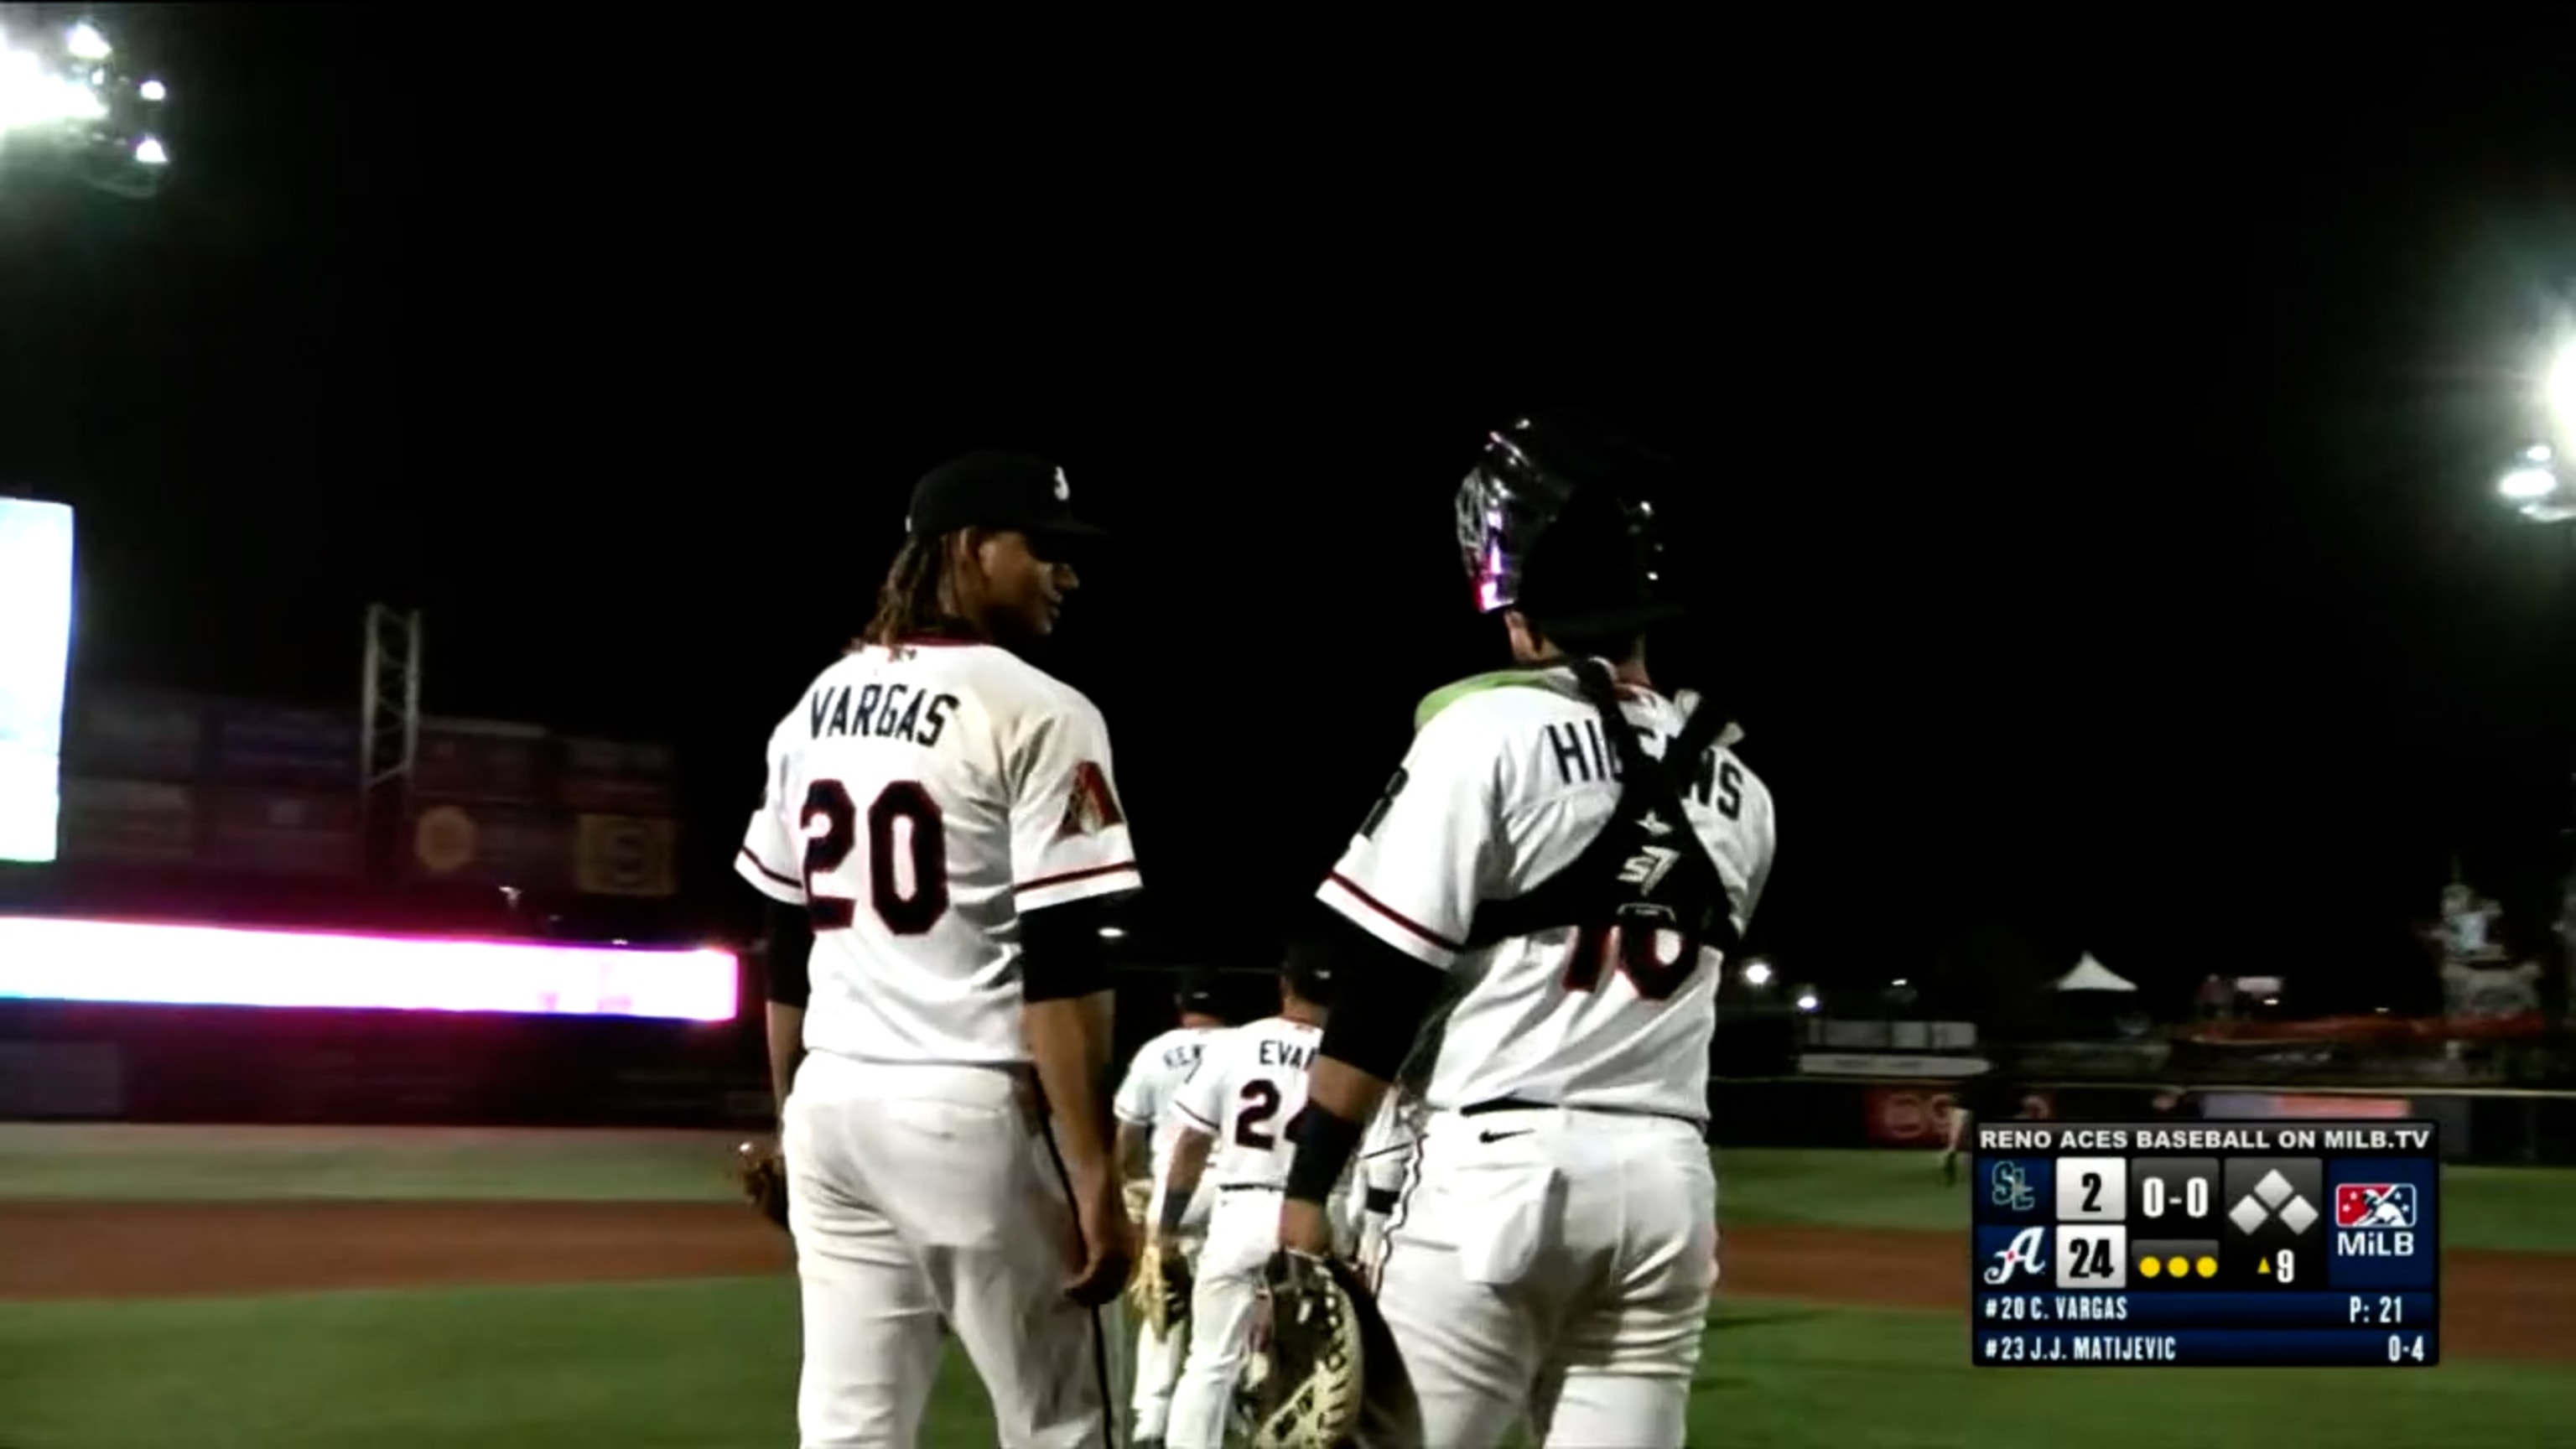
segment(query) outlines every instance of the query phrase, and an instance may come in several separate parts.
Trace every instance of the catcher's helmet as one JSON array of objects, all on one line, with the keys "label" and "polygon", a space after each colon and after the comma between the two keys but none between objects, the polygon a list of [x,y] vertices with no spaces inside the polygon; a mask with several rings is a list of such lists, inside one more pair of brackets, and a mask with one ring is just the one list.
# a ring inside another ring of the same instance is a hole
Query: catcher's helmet
[{"label": "catcher's helmet", "polygon": [[1669,459],[1595,416],[1566,409],[1526,416],[1490,433],[1485,450],[1455,495],[1458,543],[1480,613],[1517,609],[1554,635],[1591,637],[1633,632],[1683,611],[1660,595],[1661,545],[1655,512],[1657,494],[1668,494],[1678,473]]}]

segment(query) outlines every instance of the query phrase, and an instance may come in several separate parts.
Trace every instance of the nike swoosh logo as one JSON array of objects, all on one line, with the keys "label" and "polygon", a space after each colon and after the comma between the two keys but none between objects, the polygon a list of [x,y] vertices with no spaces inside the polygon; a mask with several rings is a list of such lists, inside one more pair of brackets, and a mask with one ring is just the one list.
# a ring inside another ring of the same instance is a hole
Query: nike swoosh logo
[{"label": "nike swoosh logo", "polygon": [[1511,1131],[1497,1131],[1488,1129],[1480,1133],[1480,1141],[1488,1144],[1514,1137],[1529,1135],[1535,1129],[1522,1129]]}]

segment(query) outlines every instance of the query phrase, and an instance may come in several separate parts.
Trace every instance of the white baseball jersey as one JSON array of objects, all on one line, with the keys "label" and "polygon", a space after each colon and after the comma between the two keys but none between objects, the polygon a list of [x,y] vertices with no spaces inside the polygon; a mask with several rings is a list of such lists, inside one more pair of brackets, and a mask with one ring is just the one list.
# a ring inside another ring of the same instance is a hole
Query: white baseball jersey
[{"label": "white baseball jersey", "polygon": [[865,645],[825,669],[771,736],[766,797],[751,819],[736,863],[739,874],[774,900],[808,907],[815,929],[804,1033],[806,1049],[880,1062],[1009,1065],[1026,1062],[1018,970],[1020,913],[1141,887],[1100,713],[1081,693],[1000,647],[924,640],[894,650]]},{"label": "white baseball jersey", "polygon": [[[1568,670],[1495,675],[1433,696],[1399,775],[1319,891],[1320,900],[1383,942],[1454,976],[1454,1000],[1424,1098],[1432,1110],[1452,1110],[1494,1099],[1671,1115],[1703,1122],[1721,955],[1705,949],[1699,966],[1659,999],[1649,999],[1617,964],[1617,942],[1593,938],[1584,949],[1605,953],[1588,987],[1569,984],[1579,930],[1561,927],[1471,950],[1466,946],[1479,903],[1514,899],[1574,861],[1611,816],[1620,796],[1615,752]],[[1733,754],[1723,733],[1683,788],[1685,810],[1733,897],[1738,931],[1748,925],[1774,858],[1774,827],[1770,792]],[[1656,759],[1684,725],[1685,709],[1643,688],[1622,685],[1623,713]]]},{"label": "white baseball jersey", "polygon": [[1157,1035],[1135,1054],[1113,1100],[1113,1111],[1120,1122],[1152,1130],[1150,1141],[1153,1176],[1159,1182],[1173,1141],[1180,1130],[1180,1121],[1168,1110],[1178,1090],[1200,1061],[1206,1041],[1219,1029],[1211,1027],[1176,1027]]},{"label": "white baseball jersey", "polygon": [[1322,1029],[1280,1017],[1272,1017],[1211,1033],[1198,1064],[1173,1099],[1172,1109],[1185,1123],[1216,1138],[1205,1175],[1221,1187],[1285,1186],[1294,1149],[1287,1128],[1306,1105],[1309,1072]]}]

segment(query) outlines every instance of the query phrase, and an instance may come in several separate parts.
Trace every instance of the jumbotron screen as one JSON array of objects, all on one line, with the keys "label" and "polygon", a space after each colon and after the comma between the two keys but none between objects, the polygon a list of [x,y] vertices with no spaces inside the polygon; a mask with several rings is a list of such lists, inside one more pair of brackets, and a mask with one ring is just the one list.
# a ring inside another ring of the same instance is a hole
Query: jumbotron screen
[{"label": "jumbotron screen", "polygon": [[0,862],[51,863],[57,855],[61,748],[73,602],[73,513],[69,506],[0,497]]}]

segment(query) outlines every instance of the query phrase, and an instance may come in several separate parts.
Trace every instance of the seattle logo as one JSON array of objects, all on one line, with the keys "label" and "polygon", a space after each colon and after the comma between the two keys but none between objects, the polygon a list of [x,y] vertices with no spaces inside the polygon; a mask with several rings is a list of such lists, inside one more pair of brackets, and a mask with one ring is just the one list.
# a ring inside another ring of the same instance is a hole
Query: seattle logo
[{"label": "seattle logo", "polygon": [[1989,1200],[1991,1205],[2017,1212],[2028,1211],[2036,1205],[2036,1193],[2028,1182],[2021,1164],[2011,1160],[1998,1160],[1988,1166]]}]

